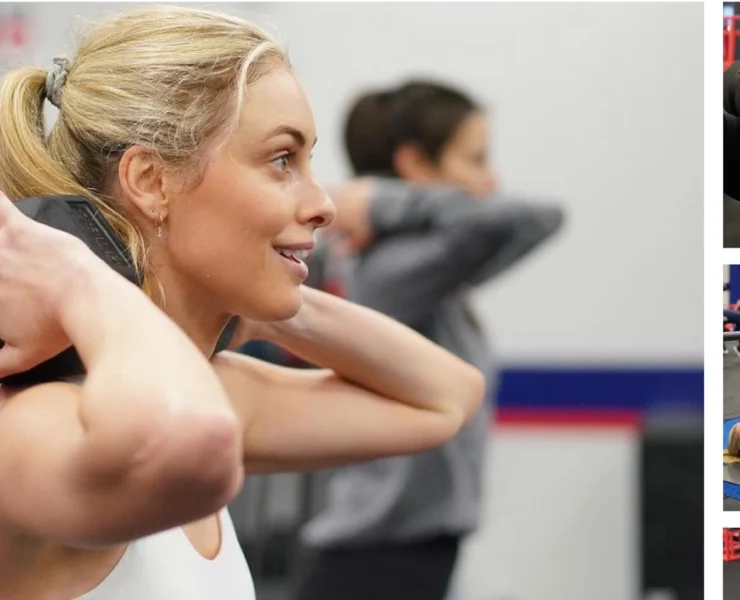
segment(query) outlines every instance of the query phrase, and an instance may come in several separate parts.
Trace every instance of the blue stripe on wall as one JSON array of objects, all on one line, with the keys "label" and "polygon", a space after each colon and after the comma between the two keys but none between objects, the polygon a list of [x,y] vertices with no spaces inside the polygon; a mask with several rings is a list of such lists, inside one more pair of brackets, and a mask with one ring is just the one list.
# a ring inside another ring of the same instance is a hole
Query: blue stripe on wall
[{"label": "blue stripe on wall", "polygon": [[[627,368],[617,367],[581,368],[567,368],[507,367],[501,372],[497,403],[500,408],[524,409],[602,410],[609,409],[623,409],[644,411],[681,409],[695,411],[703,411],[704,383],[703,368]],[[736,289],[740,292],[740,280]]]}]

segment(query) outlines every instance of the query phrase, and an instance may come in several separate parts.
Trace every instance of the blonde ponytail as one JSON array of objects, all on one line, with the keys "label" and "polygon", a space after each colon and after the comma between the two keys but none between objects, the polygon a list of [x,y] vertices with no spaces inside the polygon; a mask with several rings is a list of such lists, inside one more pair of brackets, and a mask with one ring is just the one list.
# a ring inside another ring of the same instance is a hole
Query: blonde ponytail
[{"label": "blonde ponytail", "polygon": [[28,67],[9,72],[0,85],[0,187],[11,199],[48,194],[86,194],[86,190],[49,154],[44,137],[43,107],[45,99],[46,72],[40,68]]},{"label": "blonde ponytail", "polygon": [[[11,200],[46,195],[83,195],[95,203],[127,246],[135,264],[144,281],[146,291],[151,291],[145,267],[146,255],[144,240],[138,228],[115,209],[111,199],[104,197],[102,191],[84,185],[74,173],[86,168],[74,143],[58,144],[52,153],[45,139],[44,108],[47,72],[37,67],[25,67],[8,73],[0,84],[0,188]],[[71,169],[70,161],[78,163]]]}]

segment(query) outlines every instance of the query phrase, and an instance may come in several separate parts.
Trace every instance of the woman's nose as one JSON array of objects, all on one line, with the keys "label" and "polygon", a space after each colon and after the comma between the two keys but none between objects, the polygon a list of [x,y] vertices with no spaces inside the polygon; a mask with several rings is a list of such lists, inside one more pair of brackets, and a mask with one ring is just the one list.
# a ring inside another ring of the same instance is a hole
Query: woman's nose
[{"label": "woman's nose", "polygon": [[324,189],[320,185],[315,184],[303,203],[300,221],[312,224],[316,229],[326,227],[332,223],[336,215],[336,207]]}]

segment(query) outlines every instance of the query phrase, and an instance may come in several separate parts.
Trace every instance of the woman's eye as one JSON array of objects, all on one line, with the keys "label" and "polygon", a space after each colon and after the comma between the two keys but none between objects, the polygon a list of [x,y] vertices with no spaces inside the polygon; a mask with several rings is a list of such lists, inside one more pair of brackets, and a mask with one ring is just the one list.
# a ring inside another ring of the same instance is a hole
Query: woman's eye
[{"label": "woman's eye", "polygon": [[281,170],[285,170],[289,167],[291,156],[290,154],[285,154],[275,158],[272,162]]},{"label": "woman's eye", "polygon": [[[271,163],[277,166],[278,169],[282,171],[287,171],[292,166],[298,166],[298,152],[288,152],[273,159],[272,159]],[[311,154],[309,160],[313,158],[313,154]]]}]

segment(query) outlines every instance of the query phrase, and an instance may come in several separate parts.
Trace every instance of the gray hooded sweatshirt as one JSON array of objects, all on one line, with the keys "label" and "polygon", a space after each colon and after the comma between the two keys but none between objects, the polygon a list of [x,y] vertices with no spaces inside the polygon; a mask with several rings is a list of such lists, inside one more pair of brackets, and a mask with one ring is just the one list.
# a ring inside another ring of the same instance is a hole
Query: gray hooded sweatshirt
[{"label": "gray hooded sweatshirt", "polygon": [[[467,303],[466,290],[502,272],[560,229],[564,214],[557,206],[498,196],[476,199],[457,188],[419,188],[397,180],[379,180],[369,208],[375,241],[356,258],[348,286],[349,299],[395,318],[479,369],[488,376],[488,397],[493,398],[497,379],[488,345]],[[481,506],[483,463],[492,407],[488,401],[468,426],[443,447],[416,454],[383,459],[337,469],[329,480],[325,507],[303,528],[303,542],[312,547],[358,546],[371,543],[419,540],[446,534],[461,536],[476,529]]]}]

